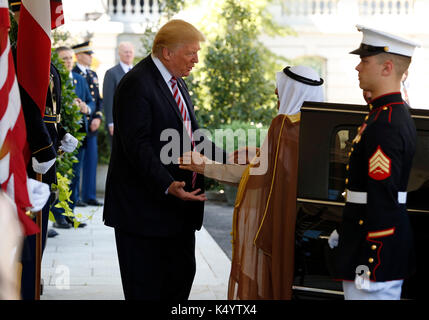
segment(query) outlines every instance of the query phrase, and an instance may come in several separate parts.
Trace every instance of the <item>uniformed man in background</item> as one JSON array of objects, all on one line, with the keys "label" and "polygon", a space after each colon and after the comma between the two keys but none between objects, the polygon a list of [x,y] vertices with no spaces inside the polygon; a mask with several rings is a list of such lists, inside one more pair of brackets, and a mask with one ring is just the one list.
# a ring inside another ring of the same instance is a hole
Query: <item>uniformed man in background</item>
[{"label": "uniformed man in background", "polygon": [[103,114],[102,113],[102,99],[99,90],[99,83],[97,73],[90,69],[92,61],[93,50],[90,41],[85,42],[72,47],[76,56],[77,63],[76,64],[72,71],[78,73],[86,79],[91,95],[94,100],[95,109],[90,112],[88,120],[88,133],[84,142],[85,150],[82,166],[82,193],[77,195],[78,196],[76,206],[84,206],[88,205],[99,206],[103,205],[96,198],[96,174],[98,159],[98,149],[97,138],[98,130],[101,124]]},{"label": "uniformed man in background", "polygon": [[[369,112],[354,139],[347,166],[348,174],[346,181],[346,203],[340,228],[337,255],[337,265],[338,277],[342,279],[345,299],[371,300],[386,299],[400,299],[403,280],[413,273],[415,266],[412,231],[406,209],[407,186],[416,146],[416,130],[414,122],[400,92],[402,75],[408,68],[417,43],[383,32],[361,26],[356,26],[363,34],[363,39],[359,48],[350,53],[360,56],[361,61],[357,66],[360,88],[373,93],[369,105]],[[335,242],[331,237],[330,244]]]}]

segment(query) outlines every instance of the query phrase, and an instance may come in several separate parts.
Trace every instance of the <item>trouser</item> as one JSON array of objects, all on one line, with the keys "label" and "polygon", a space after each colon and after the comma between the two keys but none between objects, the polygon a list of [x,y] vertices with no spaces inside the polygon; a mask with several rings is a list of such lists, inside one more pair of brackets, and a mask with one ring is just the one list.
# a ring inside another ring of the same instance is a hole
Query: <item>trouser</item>
[{"label": "trouser", "polygon": [[[21,261],[22,265],[21,290],[21,295],[23,300],[35,300],[35,275],[36,253],[36,235],[32,235],[28,236],[24,239]],[[49,210],[50,206],[55,197],[52,193],[50,197],[45,205],[42,210],[42,226],[41,230],[42,234],[42,256],[46,244],[47,228],[48,228]]]},{"label": "trouser", "polygon": [[83,158],[82,169],[82,193],[81,198],[83,202],[87,202],[89,200],[96,200],[96,174],[97,168],[98,156],[97,135],[86,136],[86,144],[85,153]]},{"label": "trouser", "polygon": [[395,281],[377,282],[369,282],[368,288],[364,289],[358,289],[353,281],[343,281],[343,287],[345,300],[400,300],[402,288],[403,280],[393,280]]},{"label": "trouser", "polygon": [[70,198],[71,202],[70,207],[73,211],[77,201],[80,200],[80,180],[82,168],[82,165],[86,150],[86,145],[80,147],[76,156],[78,161],[74,163],[73,164],[73,172],[74,176],[72,179],[70,186],[71,193]]},{"label": "trouser", "polygon": [[189,296],[196,271],[195,252],[195,235],[194,231],[189,231],[174,237],[144,237],[127,233],[121,232],[115,229],[115,233],[117,249],[124,295],[126,300],[187,300]]}]

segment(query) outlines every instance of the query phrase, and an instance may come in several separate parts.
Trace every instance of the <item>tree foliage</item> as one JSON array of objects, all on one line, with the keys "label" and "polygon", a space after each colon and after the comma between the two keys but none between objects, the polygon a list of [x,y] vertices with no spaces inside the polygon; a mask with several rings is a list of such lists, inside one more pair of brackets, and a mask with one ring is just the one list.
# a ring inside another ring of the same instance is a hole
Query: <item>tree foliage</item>
[{"label": "tree foliage", "polygon": [[275,24],[267,10],[268,1],[264,0],[247,1],[225,0],[221,2],[220,10],[216,11],[212,19],[215,21],[215,36],[211,39],[212,30],[208,29],[208,42],[206,50],[202,56],[202,66],[197,74],[191,78],[191,89],[195,94],[198,108],[197,115],[201,124],[209,128],[213,128],[236,121],[248,122],[253,121],[268,124],[276,113],[276,102],[274,77],[276,72],[281,66],[278,62],[284,60],[267,49],[259,39],[262,34],[287,34],[289,30],[283,29]]},{"label": "tree foliage", "polygon": [[151,51],[152,45],[155,35],[157,31],[165,22],[170,20],[176,14],[180,11],[185,7],[185,0],[165,0],[160,2],[161,10],[162,14],[160,15],[159,19],[152,24],[148,25],[145,30],[141,39],[143,50],[144,50],[143,55],[144,56],[148,55]]}]

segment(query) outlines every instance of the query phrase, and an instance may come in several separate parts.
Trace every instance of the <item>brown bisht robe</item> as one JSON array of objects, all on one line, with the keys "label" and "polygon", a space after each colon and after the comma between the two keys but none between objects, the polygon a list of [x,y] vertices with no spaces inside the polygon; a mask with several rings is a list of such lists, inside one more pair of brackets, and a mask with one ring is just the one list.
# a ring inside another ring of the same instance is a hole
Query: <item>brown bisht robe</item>
[{"label": "brown bisht robe", "polygon": [[296,209],[297,177],[300,113],[292,116],[282,114],[274,118],[269,129],[267,138],[261,150],[261,155],[267,151],[268,168],[265,173],[261,175],[252,174],[252,170],[257,168],[255,157],[242,175],[235,204],[233,219],[233,253],[228,292],[228,299],[291,299],[294,267],[294,249]]}]

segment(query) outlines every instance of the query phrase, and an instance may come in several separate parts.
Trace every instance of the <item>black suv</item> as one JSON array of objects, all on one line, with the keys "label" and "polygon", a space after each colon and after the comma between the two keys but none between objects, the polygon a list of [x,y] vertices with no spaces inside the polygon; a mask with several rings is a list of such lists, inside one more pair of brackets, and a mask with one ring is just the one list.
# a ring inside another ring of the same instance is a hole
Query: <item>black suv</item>
[{"label": "black suv", "polygon": [[[352,141],[369,110],[362,105],[305,102],[301,109],[301,117],[298,180],[295,263],[293,294],[294,299],[343,299],[342,282],[334,279],[333,272],[334,256],[336,251],[329,248],[327,240],[331,232],[339,226],[345,201],[343,194],[345,188],[346,166]],[[402,299],[415,299],[423,297],[429,286],[429,254],[428,250],[429,242],[429,110],[411,109],[411,113],[416,125],[418,135],[416,152],[408,186],[407,207],[413,229],[417,258],[417,270],[415,275],[403,284]]]}]

